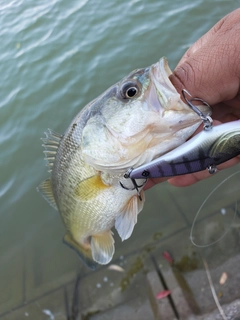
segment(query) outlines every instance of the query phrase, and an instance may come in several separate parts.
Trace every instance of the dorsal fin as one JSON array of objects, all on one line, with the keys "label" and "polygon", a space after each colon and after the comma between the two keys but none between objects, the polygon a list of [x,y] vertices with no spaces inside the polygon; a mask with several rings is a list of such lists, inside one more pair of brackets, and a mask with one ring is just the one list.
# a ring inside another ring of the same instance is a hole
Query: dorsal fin
[{"label": "dorsal fin", "polygon": [[49,128],[47,132],[45,132],[46,137],[44,138],[42,138],[44,150],[45,158],[43,159],[47,160],[47,165],[49,169],[48,171],[51,172],[55,159],[56,154],[61,140],[63,136],[57,133],[50,129]]},{"label": "dorsal fin", "polygon": [[44,181],[38,186],[37,191],[38,191],[42,194],[44,198],[51,206],[57,210],[58,210],[56,202],[53,194],[52,187],[52,183],[50,178]]}]

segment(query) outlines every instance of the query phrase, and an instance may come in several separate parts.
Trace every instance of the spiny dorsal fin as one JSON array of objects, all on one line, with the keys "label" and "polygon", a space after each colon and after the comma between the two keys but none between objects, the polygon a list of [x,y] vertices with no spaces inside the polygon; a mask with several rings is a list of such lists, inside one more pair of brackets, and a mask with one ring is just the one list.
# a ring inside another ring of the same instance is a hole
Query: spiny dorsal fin
[{"label": "spiny dorsal fin", "polygon": [[50,178],[41,183],[37,189],[37,191],[38,191],[42,194],[44,198],[54,209],[58,210],[56,202],[53,194],[52,187],[52,183]]},{"label": "spiny dorsal fin", "polygon": [[51,172],[54,164],[56,154],[61,140],[63,136],[57,133],[52,130],[48,129],[48,132],[45,132],[46,137],[44,138],[42,138],[44,150],[45,158],[43,159],[47,160],[47,165],[49,169],[48,171]]}]

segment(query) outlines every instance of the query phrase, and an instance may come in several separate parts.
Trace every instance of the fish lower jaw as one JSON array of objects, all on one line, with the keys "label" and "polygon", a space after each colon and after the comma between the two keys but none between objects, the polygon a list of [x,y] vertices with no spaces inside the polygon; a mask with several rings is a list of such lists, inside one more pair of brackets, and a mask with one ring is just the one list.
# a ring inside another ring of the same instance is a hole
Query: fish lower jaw
[{"label": "fish lower jaw", "polygon": [[187,117],[182,117],[177,120],[174,121],[174,116],[170,116],[172,117],[165,120],[168,125],[169,137],[172,133],[172,135],[177,136],[183,132],[184,132],[188,135],[186,139],[190,137],[202,123],[202,119],[199,117],[190,117],[192,118],[185,116]]}]

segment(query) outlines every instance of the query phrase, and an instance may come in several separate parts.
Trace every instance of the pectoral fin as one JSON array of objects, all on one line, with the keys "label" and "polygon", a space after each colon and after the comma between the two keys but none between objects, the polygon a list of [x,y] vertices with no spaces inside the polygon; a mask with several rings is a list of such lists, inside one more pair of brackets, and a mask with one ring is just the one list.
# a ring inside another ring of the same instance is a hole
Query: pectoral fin
[{"label": "pectoral fin", "polygon": [[115,250],[114,245],[114,241],[111,230],[110,230],[100,234],[93,235],[91,239],[91,246],[93,259],[100,264],[106,264],[110,262],[113,256]]},{"label": "pectoral fin", "polygon": [[77,253],[80,257],[86,264],[89,268],[94,269],[97,267],[97,263],[93,261],[90,245],[85,245],[87,246],[82,245],[73,239],[72,235],[68,232],[64,235],[63,242],[66,244]]},{"label": "pectoral fin", "polygon": [[107,188],[109,188],[109,186],[105,185],[102,181],[100,175],[95,175],[93,176],[88,178],[80,182],[75,190],[75,195],[82,201],[87,201],[95,197],[103,190]]},{"label": "pectoral fin", "polygon": [[137,195],[132,197],[125,206],[123,210],[119,216],[117,218],[115,222],[115,228],[117,229],[118,233],[122,240],[123,241],[129,238],[131,235],[134,227],[137,222],[137,216],[138,214],[143,208],[144,203],[145,199],[144,193],[145,192],[141,191],[142,202]]}]

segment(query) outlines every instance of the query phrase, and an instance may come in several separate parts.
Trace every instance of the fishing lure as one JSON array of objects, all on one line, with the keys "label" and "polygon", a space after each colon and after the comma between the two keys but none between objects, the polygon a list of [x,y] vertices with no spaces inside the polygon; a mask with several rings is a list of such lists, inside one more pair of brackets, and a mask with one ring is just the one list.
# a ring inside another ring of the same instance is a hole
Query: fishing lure
[{"label": "fishing lure", "polygon": [[240,120],[234,121],[227,123],[213,126],[211,117],[204,115],[196,106],[192,104],[192,101],[200,101],[205,104],[207,103],[203,100],[198,98],[194,98],[190,100],[186,98],[186,94],[191,95],[184,89],[183,95],[189,106],[202,118],[204,126],[204,130],[177,148],[154,160],[137,168],[130,168],[124,175],[125,178],[131,178],[133,182],[135,179],[168,177],[192,173],[208,169],[209,173],[214,174],[217,170],[216,166],[231,159],[240,154]]}]

